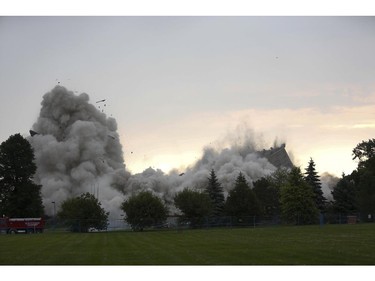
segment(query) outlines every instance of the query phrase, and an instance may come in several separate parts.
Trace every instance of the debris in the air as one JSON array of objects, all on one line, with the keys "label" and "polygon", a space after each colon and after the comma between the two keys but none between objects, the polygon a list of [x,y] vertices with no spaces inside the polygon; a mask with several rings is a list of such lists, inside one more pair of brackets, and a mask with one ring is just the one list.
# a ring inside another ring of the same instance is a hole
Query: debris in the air
[{"label": "debris in the air", "polygon": [[31,136],[32,137],[39,134],[39,133],[36,132],[32,130],[29,130],[29,132]]}]

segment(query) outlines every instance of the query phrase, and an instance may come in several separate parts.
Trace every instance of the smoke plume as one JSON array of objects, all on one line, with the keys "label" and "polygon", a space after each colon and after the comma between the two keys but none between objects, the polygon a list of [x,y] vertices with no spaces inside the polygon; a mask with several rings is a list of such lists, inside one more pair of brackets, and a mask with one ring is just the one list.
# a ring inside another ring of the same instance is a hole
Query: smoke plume
[{"label": "smoke plume", "polygon": [[223,147],[222,144],[216,147],[208,146],[204,148],[202,157],[194,164],[183,172],[175,170],[167,174],[163,173],[160,169],[155,170],[150,167],[141,173],[131,176],[128,180],[125,191],[128,194],[136,193],[140,190],[148,190],[157,194],[167,202],[172,203],[175,194],[187,187],[198,190],[202,190],[207,182],[211,170],[214,169],[216,175],[224,190],[226,196],[241,171],[244,175],[249,184],[250,183],[270,174],[276,170],[276,167],[269,163],[269,161],[258,153],[258,149],[254,140],[254,135],[250,130],[246,133],[236,137],[236,141],[228,147]]},{"label": "smoke plume", "polygon": [[121,190],[129,175],[125,170],[122,148],[117,131],[117,125],[114,118],[108,118],[93,105],[89,103],[89,96],[84,93],[77,95],[60,86],[56,86],[53,90],[43,96],[42,106],[39,117],[33,127],[33,133],[30,142],[34,148],[37,170],[34,181],[42,186],[42,195],[47,214],[52,214],[52,202],[58,205],[68,198],[79,195],[85,192],[90,192],[98,196],[104,208],[112,213],[119,213],[122,195]]},{"label": "smoke plume", "polygon": [[323,194],[325,198],[329,201],[332,201],[333,199],[332,191],[333,191],[339,180],[339,178],[327,172],[324,172],[320,177]]},{"label": "smoke plume", "polygon": [[40,115],[34,125],[29,139],[34,149],[37,168],[35,179],[36,183],[42,185],[42,195],[47,214],[53,214],[53,206],[52,202],[56,202],[57,207],[66,199],[88,192],[95,194],[106,210],[110,212],[110,218],[120,218],[120,205],[128,196],[147,189],[162,198],[172,207],[173,198],[176,193],[187,187],[198,189],[202,189],[209,176],[211,169],[215,170],[216,174],[224,189],[225,195],[230,190],[240,171],[250,184],[264,176],[271,174],[276,168],[267,159],[257,152],[260,148],[256,146],[255,138],[252,130],[244,130],[238,135],[230,140],[230,145],[223,145],[211,146],[204,148],[202,158],[184,171],[173,171],[167,174],[158,169],[149,168],[138,174],[132,175],[127,171],[124,162],[122,148],[117,131],[116,119],[108,117],[95,106],[89,103],[89,96],[84,93],[77,95],[61,86],[57,86],[44,96],[41,105]]}]

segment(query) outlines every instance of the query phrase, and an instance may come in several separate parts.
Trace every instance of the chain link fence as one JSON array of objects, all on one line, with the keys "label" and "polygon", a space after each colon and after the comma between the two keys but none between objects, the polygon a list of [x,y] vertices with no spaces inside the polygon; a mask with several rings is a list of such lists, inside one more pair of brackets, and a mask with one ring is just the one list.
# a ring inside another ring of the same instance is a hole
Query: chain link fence
[{"label": "chain link fence", "polygon": [[[247,216],[239,217],[231,216],[209,217],[185,218],[181,216],[169,216],[163,223],[154,221],[150,218],[145,219],[148,225],[141,228],[135,226],[134,230],[174,230],[178,231],[186,229],[199,229],[220,227],[224,228],[245,227],[250,228],[265,227],[285,225],[299,225],[298,218],[298,214],[296,223],[288,223],[282,220],[281,216]],[[134,229],[123,218],[109,220],[107,224],[103,225],[99,220],[85,220],[81,219],[63,220],[55,218],[46,220],[45,229],[46,232],[96,232],[119,231],[132,231]],[[328,213],[326,214],[320,214],[316,221],[315,225],[336,224],[354,224],[364,222],[373,222],[373,215],[367,220],[362,222],[360,214],[336,214]]]}]

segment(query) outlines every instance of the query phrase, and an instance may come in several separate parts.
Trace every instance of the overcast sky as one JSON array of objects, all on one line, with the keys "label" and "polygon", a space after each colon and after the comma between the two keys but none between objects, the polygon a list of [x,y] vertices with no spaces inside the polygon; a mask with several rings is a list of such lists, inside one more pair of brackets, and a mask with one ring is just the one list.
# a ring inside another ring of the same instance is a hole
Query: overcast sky
[{"label": "overcast sky", "polygon": [[18,132],[26,136],[38,116],[43,95],[59,83],[69,90],[88,93],[92,103],[100,99],[106,99],[105,112],[117,120],[127,168],[133,172],[139,172],[151,166],[166,171],[191,164],[200,156],[205,145],[226,145],[246,132],[253,131],[259,144],[269,148],[275,139],[286,144],[295,164],[305,168],[311,156],[319,173],[329,172],[340,176],[342,172],[349,173],[357,166],[351,155],[352,150],[360,141],[375,137],[375,17],[0,17],[0,111],[1,117],[0,142]]}]

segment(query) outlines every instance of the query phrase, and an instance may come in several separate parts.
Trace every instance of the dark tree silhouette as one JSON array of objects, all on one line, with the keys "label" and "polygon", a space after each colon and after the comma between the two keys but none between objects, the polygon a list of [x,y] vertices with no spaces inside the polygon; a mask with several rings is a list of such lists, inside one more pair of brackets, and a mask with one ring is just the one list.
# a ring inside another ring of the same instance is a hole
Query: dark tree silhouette
[{"label": "dark tree silhouette", "polygon": [[370,139],[367,141],[363,141],[356,146],[353,150],[353,160],[358,159],[359,160],[357,169],[350,174],[347,178],[350,179],[350,183],[354,186],[354,191],[356,194],[355,200],[353,204],[358,206],[362,221],[373,220],[375,216],[375,139]]},{"label": "dark tree silhouette", "polygon": [[272,216],[279,215],[280,211],[280,202],[279,204],[280,196],[280,189],[272,184],[271,180],[265,177],[264,177],[254,182],[254,186],[253,190],[256,196],[260,203],[262,209],[262,213],[267,216]]},{"label": "dark tree silhouette", "polygon": [[261,215],[260,204],[253,191],[249,186],[245,178],[241,172],[236,180],[235,186],[229,193],[225,206],[225,210],[228,215],[233,216],[240,218],[250,216],[256,216]]},{"label": "dark tree silhouette", "polygon": [[36,171],[36,166],[34,162],[34,152],[29,142],[19,134],[15,134],[10,137],[0,145],[0,208],[1,214],[10,217],[38,217],[43,215],[44,211],[41,195],[41,186],[37,185],[33,182],[33,177]]},{"label": "dark tree silhouette", "polygon": [[315,168],[315,164],[312,158],[310,158],[310,160],[308,164],[308,166],[305,170],[305,180],[309,185],[312,189],[315,195],[315,202],[317,207],[320,211],[324,211],[326,203],[326,199],[323,195],[322,188],[319,176],[318,175]]},{"label": "dark tree silhouette", "polygon": [[63,202],[61,206],[61,210],[58,212],[57,216],[61,219],[65,220],[70,227],[73,232],[88,232],[89,228],[92,227],[101,230],[106,229],[108,224],[108,217],[109,213],[104,210],[101,206],[101,204],[95,196],[89,193],[85,193],[80,196],[68,199]]},{"label": "dark tree silhouette", "polygon": [[180,209],[183,214],[182,221],[190,222],[192,226],[201,225],[204,221],[204,217],[209,216],[212,211],[212,203],[209,196],[205,193],[192,190],[187,188],[182,191],[176,194],[174,198],[174,203],[177,208]]},{"label": "dark tree silhouette", "polygon": [[352,152],[353,154],[353,160],[358,159],[360,165],[367,161],[375,156],[375,139],[370,139],[367,141],[363,141],[356,146],[353,150]]},{"label": "dark tree silhouette", "polygon": [[334,199],[333,206],[334,211],[346,215],[354,214],[358,211],[357,196],[357,190],[354,182],[351,178],[351,176],[346,176],[343,174],[341,178],[332,192],[333,198]]},{"label": "dark tree silhouette", "polygon": [[133,230],[138,230],[142,231],[145,227],[158,226],[162,225],[166,221],[168,213],[168,209],[160,198],[154,195],[148,191],[143,191],[136,195],[131,196],[128,200],[124,201],[120,208],[126,213],[125,220],[130,224]]},{"label": "dark tree silhouette", "polygon": [[206,189],[207,193],[209,196],[211,200],[213,206],[213,210],[212,215],[215,216],[221,216],[223,215],[224,205],[224,198],[223,189],[217,178],[214,170],[212,168],[212,170],[210,174],[210,178],[208,178],[208,183]]},{"label": "dark tree silhouette", "polygon": [[290,172],[287,182],[280,190],[280,198],[282,215],[286,222],[296,224],[312,224],[318,222],[318,210],[315,203],[315,197],[313,192],[310,186],[305,181],[301,172],[300,168],[294,167]]}]

